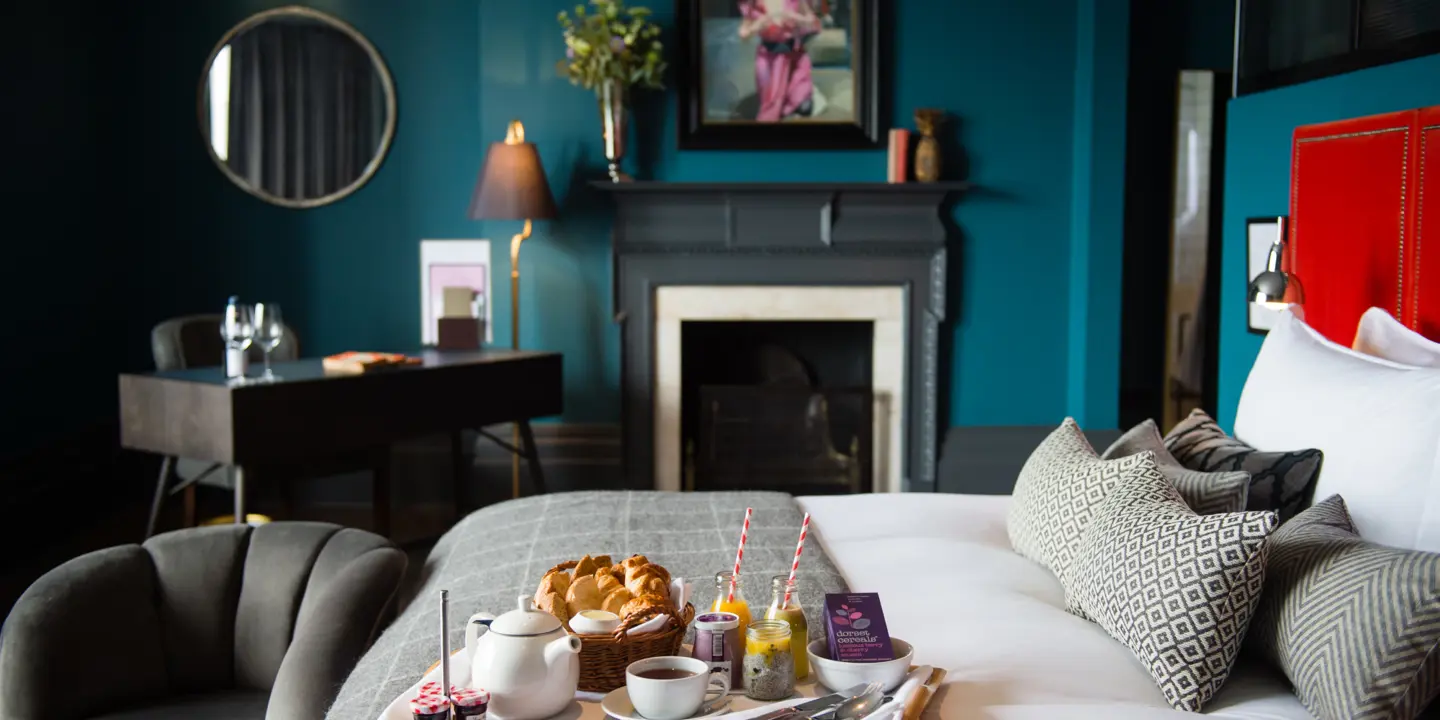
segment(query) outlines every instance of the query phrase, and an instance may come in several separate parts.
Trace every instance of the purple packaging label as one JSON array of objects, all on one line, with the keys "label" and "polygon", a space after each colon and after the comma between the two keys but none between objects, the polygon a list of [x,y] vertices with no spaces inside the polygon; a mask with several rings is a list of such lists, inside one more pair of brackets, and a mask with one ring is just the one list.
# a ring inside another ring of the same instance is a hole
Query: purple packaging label
[{"label": "purple packaging label", "polygon": [[843,662],[877,662],[894,660],[894,653],[878,595],[874,593],[839,593],[825,595],[825,614],[828,646],[831,659]]}]

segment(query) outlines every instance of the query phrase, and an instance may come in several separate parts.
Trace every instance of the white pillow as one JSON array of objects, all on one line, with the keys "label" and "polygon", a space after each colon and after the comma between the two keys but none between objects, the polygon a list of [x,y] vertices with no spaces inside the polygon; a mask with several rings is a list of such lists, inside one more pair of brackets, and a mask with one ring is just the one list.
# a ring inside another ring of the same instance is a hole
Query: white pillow
[{"label": "white pillow", "polygon": [[1361,537],[1380,544],[1440,553],[1440,369],[1419,369],[1362,354],[1329,341],[1291,314],[1283,312],[1266,338],[1241,394],[1235,426],[1236,438],[1264,452],[1317,447],[1324,455],[1313,497],[1344,496]]},{"label": "white pillow", "polygon": [[1386,311],[1377,307],[1372,307],[1363,314],[1358,324],[1352,347],[1356,351],[1372,356],[1415,367],[1440,368],[1440,343],[1428,339],[1405,325]]}]

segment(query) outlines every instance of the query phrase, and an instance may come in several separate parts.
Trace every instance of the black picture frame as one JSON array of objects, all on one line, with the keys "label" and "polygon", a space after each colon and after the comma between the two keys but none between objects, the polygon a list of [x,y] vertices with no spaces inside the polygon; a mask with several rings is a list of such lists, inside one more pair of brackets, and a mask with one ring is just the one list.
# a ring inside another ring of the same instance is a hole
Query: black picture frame
[{"label": "black picture frame", "polygon": [[886,29],[884,0],[853,0],[862,26],[853,41],[861,56],[856,63],[856,118],[850,123],[781,122],[777,123],[703,123],[702,90],[703,66],[701,60],[704,48],[699,0],[676,0],[676,17],[680,51],[675,63],[678,81],[679,123],[679,147],[683,150],[775,150],[874,149],[882,146],[881,118],[884,104],[880,91],[882,75],[888,63],[884,55],[887,49],[881,39]]},{"label": "black picture frame", "polygon": [[[1246,279],[1247,295],[1250,283],[1265,269],[1270,249],[1279,235],[1288,231],[1288,216],[1279,215],[1252,217],[1246,219],[1247,274]],[[1247,331],[1252,334],[1267,335],[1280,312],[1260,306],[1256,303],[1245,303],[1247,315]]]}]

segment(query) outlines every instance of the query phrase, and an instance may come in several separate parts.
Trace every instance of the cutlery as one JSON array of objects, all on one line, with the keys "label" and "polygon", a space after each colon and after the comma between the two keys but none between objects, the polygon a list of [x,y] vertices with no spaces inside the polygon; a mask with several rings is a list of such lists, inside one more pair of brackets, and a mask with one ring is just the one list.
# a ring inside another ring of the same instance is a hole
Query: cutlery
[{"label": "cutlery", "polygon": [[866,691],[869,686],[865,684],[859,684],[844,690],[827,695],[793,706],[779,709],[760,716],[752,720],[778,720],[782,718],[797,718],[803,720],[809,720],[838,706],[851,698],[858,697]]},{"label": "cutlery", "polygon": [[918,720],[939,685],[943,680],[948,671],[941,668],[934,668],[931,672],[929,678],[919,687],[908,701],[902,713],[901,720]]},{"label": "cutlery", "polygon": [[870,714],[883,703],[883,685],[877,682],[870,684],[862,694],[844,702],[840,705],[828,716],[834,720],[858,720]]}]

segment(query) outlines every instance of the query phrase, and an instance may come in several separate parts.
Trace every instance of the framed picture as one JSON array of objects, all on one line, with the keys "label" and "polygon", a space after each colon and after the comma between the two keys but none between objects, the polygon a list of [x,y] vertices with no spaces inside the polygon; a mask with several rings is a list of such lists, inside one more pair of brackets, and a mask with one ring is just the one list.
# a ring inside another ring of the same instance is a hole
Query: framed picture
[{"label": "framed picture", "polygon": [[680,148],[685,149],[829,149],[880,147],[881,4],[882,0],[677,0],[676,15],[683,49],[676,63],[679,76]]},{"label": "framed picture", "polygon": [[[1285,226],[1288,220],[1287,216],[1266,216],[1246,219],[1247,261],[1247,285],[1266,269],[1270,249],[1285,231]],[[1250,301],[1247,305],[1248,319],[1248,329],[1250,333],[1265,334],[1273,327],[1281,311]]]},{"label": "framed picture", "polygon": [[421,345],[430,346],[437,344],[437,319],[444,314],[444,292],[446,288],[465,287],[475,292],[470,309],[471,316],[485,320],[483,342],[493,342],[493,326],[491,322],[490,263],[490,244],[488,240],[420,240],[421,329]]}]

